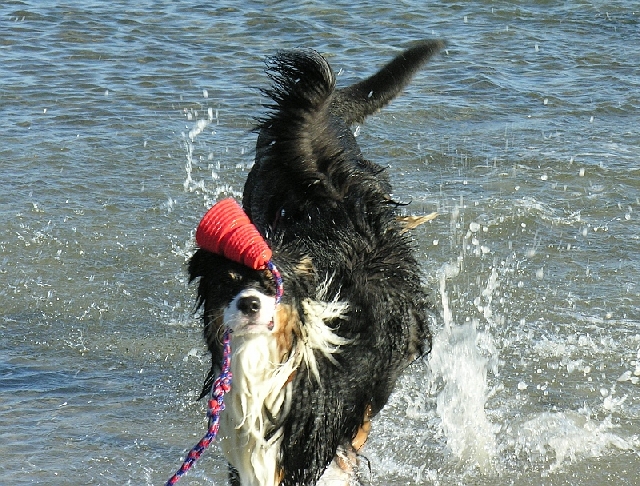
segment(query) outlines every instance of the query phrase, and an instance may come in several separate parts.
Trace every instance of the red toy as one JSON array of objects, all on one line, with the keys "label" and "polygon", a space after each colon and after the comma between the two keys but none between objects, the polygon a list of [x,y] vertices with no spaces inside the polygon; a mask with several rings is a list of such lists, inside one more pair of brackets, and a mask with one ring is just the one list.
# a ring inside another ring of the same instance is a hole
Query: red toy
[{"label": "red toy", "polygon": [[255,270],[262,270],[267,268],[272,252],[263,238],[239,204],[231,197],[218,202],[205,214],[196,231],[196,242],[202,248],[213,253],[219,254],[231,260],[249,267]]}]

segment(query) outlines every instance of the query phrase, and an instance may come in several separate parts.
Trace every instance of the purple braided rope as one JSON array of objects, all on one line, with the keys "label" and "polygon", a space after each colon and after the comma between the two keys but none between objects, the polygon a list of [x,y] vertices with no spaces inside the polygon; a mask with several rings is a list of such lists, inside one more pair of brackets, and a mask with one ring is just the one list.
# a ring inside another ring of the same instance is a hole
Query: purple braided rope
[{"label": "purple braided rope", "polygon": [[206,434],[191,450],[188,454],[179,470],[168,480],[165,486],[171,486],[177,483],[180,478],[184,475],[200,457],[204,451],[216,438],[219,428],[220,413],[224,410],[225,406],[223,400],[224,394],[230,390],[232,375],[230,368],[231,364],[230,328],[226,328],[223,337],[223,359],[221,372],[214,382],[211,391],[211,398],[208,403],[209,428]]},{"label": "purple braided rope", "polygon": [[267,267],[272,274],[275,282],[276,288],[276,297],[275,295],[276,304],[280,303],[282,296],[284,292],[283,283],[283,279],[280,273],[273,262],[271,260],[267,262]]}]

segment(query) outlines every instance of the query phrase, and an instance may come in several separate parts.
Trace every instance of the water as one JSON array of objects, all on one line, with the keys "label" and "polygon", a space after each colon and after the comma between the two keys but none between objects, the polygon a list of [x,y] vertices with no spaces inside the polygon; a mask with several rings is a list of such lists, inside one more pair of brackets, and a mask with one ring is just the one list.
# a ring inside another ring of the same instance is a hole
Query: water
[{"label": "water", "polygon": [[[163,484],[205,430],[204,404],[194,401],[209,363],[193,308],[194,289],[186,283],[185,262],[193,250],[193,229],[208,206],[220,196],[239,195],[251,161],[256,137],[250,131],[262,100],[257,89],[266,85],[262,58],[283,47],[312,46],[329,56],[343,85],[371,72],[411,40],[429,37],[446,38],[448,46],[392,105],[359,128],[359,140],[368,158],[389,166],[397,198],[408,202],[409,214],[440,213],[437,219],[412,232],[428,285],[443,314],[430,359],[414,364],[374,426],[365,454],[372,469],[364,474],[373,485],[565,485],[636,484],[640,473],[640,371],[639,204],[640,12],[634,2],[407,2],[248,3],[216,2],[3,2],[0,8],[0,304],[0,482],[10,484]],[[215,447],[183,481],[187,484],[224,484],[225,467]]]}]

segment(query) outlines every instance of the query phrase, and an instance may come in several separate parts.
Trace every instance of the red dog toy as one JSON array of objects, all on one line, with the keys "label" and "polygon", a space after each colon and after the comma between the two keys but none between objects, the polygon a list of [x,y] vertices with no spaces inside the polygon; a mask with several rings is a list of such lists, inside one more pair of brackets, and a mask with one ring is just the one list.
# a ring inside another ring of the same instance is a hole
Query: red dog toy
[{"label": "red dog toy", "polygon": [[249,267],[255,270],[261,270],[267,268],[267,262],[271,259],[272,253],[266,242],[240,206],[233,198],[227,198],[217,203],[205,214],[196,231],[196,242],[200,247],[213,253],[219,254],[231,260]]},{"label": "red dog toy", "polygon": [[271,261],[272,253],[266,242],[255,226],[251,222],[241,206],[232,197],[217,202],[203,217],[196,231],[196,243],[202,248],[213,253],[221,255],[231,260],[256,270],[269,269],[273,275],[276,285],[276,301],[279,302],[283,292],[282,278],[275,266]]}]

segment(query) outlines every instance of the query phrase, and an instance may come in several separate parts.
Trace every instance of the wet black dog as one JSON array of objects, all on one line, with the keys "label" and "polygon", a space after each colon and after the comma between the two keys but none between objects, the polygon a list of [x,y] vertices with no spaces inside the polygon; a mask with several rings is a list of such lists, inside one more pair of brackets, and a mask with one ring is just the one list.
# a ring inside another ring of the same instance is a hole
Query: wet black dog
[{"label": "wet black dog", "polygon": [[198,302],[204,307],[204,334],[214,362],[202,394],[208,393],[222,359],[220,337],[225,326],[232,329],[232,360],[233,382],[220,423],[220,444],[231,466],[231,483],[245,485],[310,485],[352,481],[354,458],[369,433],[370,420],[386,403],[399,375],[413,359],[430,350],[430,306],[420,282],[420,267],[397,215],[397,204],[391,199],[389,177],[381,166],[364,159],[350,128],[391,101],[425,62],[443,46],[439,41],[424,41],[403,52],[372,77],[344,89],[335,89],[335,75],[326,60],[313,50],[294,50],[280,53],[267,64],[273,86],[265,92],[272,101],[269,114],[260,121],[255,163],[245,184],[243,208],[273,250],[273,260],[284,278],[284,297],[276,306],[274,283],[268,270],[256,271],[199,248],[189,263],[190,280],[199,279]]}]

